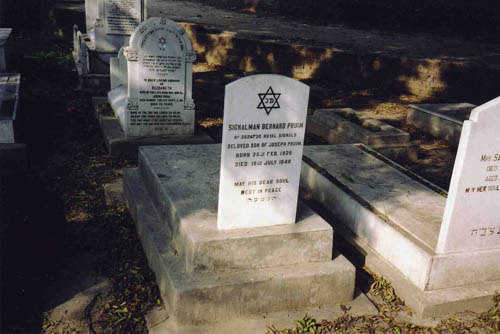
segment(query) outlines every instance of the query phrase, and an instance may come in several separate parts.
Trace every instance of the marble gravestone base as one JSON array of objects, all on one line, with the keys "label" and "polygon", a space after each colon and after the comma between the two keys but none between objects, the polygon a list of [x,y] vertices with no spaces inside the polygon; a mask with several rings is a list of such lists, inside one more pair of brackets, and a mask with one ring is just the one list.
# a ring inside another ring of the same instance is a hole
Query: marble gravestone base
[{"label": "marble gravestone base", "polygon": [[330,144],[341,144],[362,143],[391,158],[407,158],[411,160],[417,160],[419,151],[420,142],[416,141],[410,141],[410,137],[409,133],[396,128],[379,120],[368,117],[360,112],[350,108],[334,108],[330,109],[320,109],[315,111],[312,115],[308,117],[307,128],[307,132],[321,137]]},{"label": "marble gravestone base", "polygon": [[326,306],[349,301],[353,299],[355,268],[341,255],[332,256],[333,231],[325,221],[301,202],[298,207],[297,223],[256,228],[221,230],[217,229],[217,197],[219,185],[221,145],[201,145],[141,147],[139,151],[139,164],[137,169],[127,169],[124,174],[124,197],[134,220],[150,266],[155,273],[161,295],[168,309],[169,320],[184,325],[198,325],[220,322],[252,314],[259,315],[282,310],[298,310],[313,306]]},{"label": "marble gravestone base", "polygon": [[105,97],[93,97],[92,101],[95,113],[99,123],[104,140],[105,146],[110,155],[126,155],[137,156],[139,147],[141,146],[160,145],[175,145],[198,144],[210,144],[214,142],[210,136],[200,128],[195,128],[195,134],[191,136],[169,136],[133,137],[127,137],[121,127],[118,118],[113,114],[102,112],[102,106],[107,105],[108,101]]},{"label": "marble gravestone base", "polygon": [[475,105],[468,103],[451,103],[449,104],[410,104],[408,110],[407,118],[406,122],[427,133],[436,138],[447,140],[451,144],[455,146],[459,145],[460,135],[462,130],[463,122],[469,118],[472,109],[476,107]]},{"label": "marble gravestone base", "polygon": [[[335,230],[351,243],[365,255],[366,264],[371,270],[391,280],[399,296],[418,314],[429,316],[467,310],[483,311],[491,307],[493,294],[500,289],[500,268],[498,264],[500,249],[470,249],[465,251],[444,252],[438,248],[443,216],[447,202],[443,190],[361,144],[341,145],[309,146],[304,148],[304,159],[301,178],[301,188],[305,197],[320,207],[333,219],[332,223]],[[475,234],[466,229],[463,234],[470,238],[484,238],[489,231],[486,227]],[[478,216],[478,212],[471,209],[470,214]]]}]

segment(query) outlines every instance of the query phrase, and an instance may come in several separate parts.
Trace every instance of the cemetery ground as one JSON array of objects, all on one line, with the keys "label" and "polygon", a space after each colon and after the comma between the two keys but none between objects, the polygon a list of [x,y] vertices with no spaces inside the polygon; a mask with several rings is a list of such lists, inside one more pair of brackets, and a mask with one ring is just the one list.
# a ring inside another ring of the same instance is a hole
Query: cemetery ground
[{"label": "cemetery ground", "polygon": [[[8,192],[9,223],[3,227],[2,240],[2,323],[5,333],[147,333],[145,314],[161,302],[153,275],[148,266],[132,220],[124,206],[118,203],[107,205],[103,186],[120,179],[123,168],[136,166],[137,162],[133,157],[116,158],[106,154],[99,128],[92,109],[91,96],[77,89],[77,78],[71,62],[71,43],[42,33],[31,33],[14,37],[16,48],[24,55],[18,65],[23,77],[21,95],[24,127],[21,134],[29,149],[30,165],[26,173],[4,179]],[[491,333],[500,331],[500,298],[495,298],[495,305],[490,311],[479,314],[467,312],[441,319],[423,321],[411,317],[411,312],[395,294],[389,282],[372,275],[342,244],[342,240],[335,240],[337,245],[358,267],[358,286],[373,300],[379,312],[372,315],[354,316],[346,306],[342,317],[331,319],[319,319],[310,314],[296,324],[290,323],[290,329],[276,328],[262,316],[262,322],[269,326],[268,333]],[[332,84],[325,81],[312,84],[310,108],[342,106],[353,108],[410,132],[413,138],[422,141],[420,156],[418,162],[398,161],[447,190],[456,150],[445,142],[435,140],[405,125],[406,105],[415,101],[413,97],[394,95],[385,87],[370,88]],[[197,104],[199,126],[206,127],[209,133],[219,142],[225,84],[252,73],[216,68],[211,71],[194,73],[194,98]],[[321,139],[308,135],[305,144],[322,143]]]}]

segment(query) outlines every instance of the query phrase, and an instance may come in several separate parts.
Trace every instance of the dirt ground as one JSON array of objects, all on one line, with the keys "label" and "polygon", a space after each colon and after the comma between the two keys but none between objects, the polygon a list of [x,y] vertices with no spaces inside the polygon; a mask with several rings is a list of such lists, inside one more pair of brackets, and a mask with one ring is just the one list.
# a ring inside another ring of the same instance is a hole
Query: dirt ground
[{"label": "dirt ground", "polygon": [[[28,145],[30,164],[26,173],[5,180],[8,190],[9,224],[3,228],[2,243],[3,262],[2,269],[2,333],[147,333],[144,316],[152,307],[161,303],[153,274],[149,269],[132,220],[124,206],[106,206],[103,185],[121,178],[123,168],[135,166],[137,162],[131,157],[116,158],[106,154],[97,122],[92,111],[91,96],[77,89],[77,79],[71,57],[71,41],[55,37],[52,32],[32,31],[16,35],[14,41],[19,55],[17,66],[23,77],[20,140]],[[412,98],[395,96],[383,87],[364,88],[336,86],[330,82],[315,83],[312,87],[310,108],[331,107],[351,107],[410,132],[412,139],[421,140],[421,153],[417,162],[398,161],[443,188],[448,188],[456,150],[445,142],[435,140],[405,125],[406,109]],[[404,303],[394,296],[390,283],[361,270],[359,284],[377,303],[379,314],[368,317],[352,317],[348,311],[339,319],[309,321],[309,328],[315,327],[316,333],[491,333],[500,331],[500,308],[497,298],[494,309],[482,314],[466,313],[423,327],[414,324]],[[248,74],[219,68],[208,72],[194,73],[194,96],[197,106],[199,124],[213,125],[208,132],[218,139],[223,106],[224,85]],[[290,330],[270,328],[269,333],[305,333],[298,325],[290,324]],[[322,144],[318,138],[308,137],[307,144]]]}]

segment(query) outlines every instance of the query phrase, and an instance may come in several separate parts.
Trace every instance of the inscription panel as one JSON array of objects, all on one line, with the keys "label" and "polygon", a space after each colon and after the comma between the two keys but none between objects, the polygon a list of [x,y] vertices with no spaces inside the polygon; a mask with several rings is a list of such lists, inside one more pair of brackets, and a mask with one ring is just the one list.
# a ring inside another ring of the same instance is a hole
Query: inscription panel
[{"label": "inscription panel", "polygon": [[192,121],[189,113],[184,113],[186,76],[186,65],[184,52],[186,47],[177,29],[166,26],[160,26],[146,33],[139,43],[140,50],[138,58],[139,70],[138,85],[139,91],[138,110],[130,112],[130,127],[147,127],[151,133],[178,133],[179,129],[186,128],[186,132],[192,128]]},{"label": "inscription panel", "polygon": [[141,1],[137,0],[105,0],[105,11],[106,33],[110,34],[131,35],[141,21]]},{"label": "inscription panel", "polygon": [[295,223],[295,219],[298,196],[298,189],[304,138],[309,90],[307,86],[295,80],[283,76],[273,75],[258,75],[239,80],[226,87],[222,149],[221,174],[219,197],[218,224],[219,229],[243,228]]}]

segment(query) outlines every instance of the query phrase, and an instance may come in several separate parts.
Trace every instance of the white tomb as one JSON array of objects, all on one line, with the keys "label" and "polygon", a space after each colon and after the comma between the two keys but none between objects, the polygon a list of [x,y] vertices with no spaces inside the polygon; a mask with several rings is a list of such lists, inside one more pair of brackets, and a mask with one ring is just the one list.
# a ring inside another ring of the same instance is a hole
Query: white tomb
[{"label": "white tomb", "polygon": [[335,219],[334,228],[367,254],[366,264],[393,281],[400,295],[418,314],[431,315],[469,309],[483,310],[491,306],[494,291],[500,289],[500,212],[497,207],[500,200],[499,166],[500,162],[500,97],[473,110],[469,119],[464,123],[450,186],[447,196],[445,191],[362,145],[334,145],[305,147],[304,152],[304,161],[301,185],[306,195],[324,207]]},{"label": "white tomb", "polygon": [[183,28],[171,20],[164,18],[151,18],[139,25],[133,33],[128,46],[124,47],[119,53],[118,58],[111,60],[111,90],[108,94],[108,100],[120,122],[122,129],[127,137],[178,136],[189,136],[194,134],[195,106],[192,96],[192,66],[197,56],[192,50],[191,43]]},{"label": "white tomb", "polygon": [[86,34],[79,31],[77,26],[74,27],[74,49],[73,53],[75,61],[79,70],[79,74],[108,74],[110,58],[115,56],[120,48],[129,42],[130,36],[137,26],[146,19],[147,0],[85,0],[86,22]]},{"label": "white tomb", "polygon": [[298,191],[309,94],[309,87],[298,81],[281,75],[255,75],[238,80],[226,86],[222,146],[221,175],[219,196],[218,229],[244,228],[285,224],[294,224],[297,207]]}]

